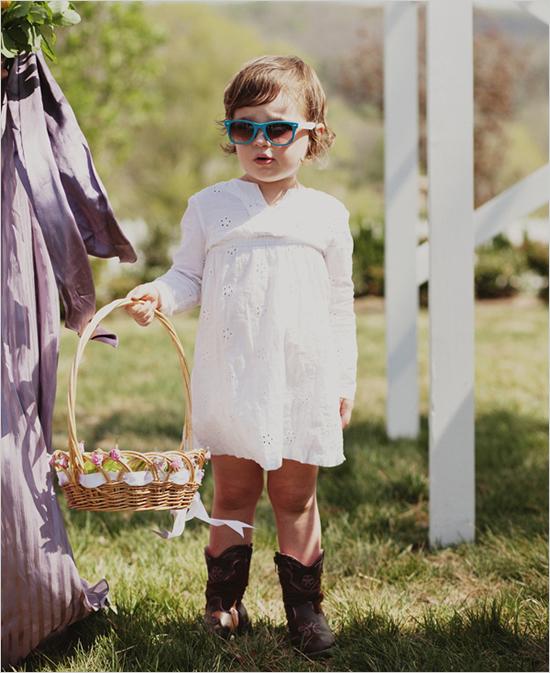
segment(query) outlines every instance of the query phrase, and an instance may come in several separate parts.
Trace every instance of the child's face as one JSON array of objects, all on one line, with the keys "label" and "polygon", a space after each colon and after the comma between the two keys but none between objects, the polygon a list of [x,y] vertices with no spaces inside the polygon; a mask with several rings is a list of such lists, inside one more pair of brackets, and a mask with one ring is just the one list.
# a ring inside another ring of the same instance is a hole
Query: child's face
[{"label": "child's face", "polygon": [[[264,136],[260,129],[253,142],[247,145],[235,145],[238,159],[242,168],[247,175],[260,182],[273,182],[288,178],[296,175],[308,148],[309,138],[309,131],[305,129],[298,129],[293,143],[284,147],[279,147],[271,144]],[[281,92],[272,102],[261,105],[237,108],[233,114],[233,119],[246,119],[257,122],[264,122],[274,120],[282,120],[300,122],[308,122],[313,120],[305,119],[297,105]],[[256,159],[260,154],[273,158],[271,162],[263,163]]]}]

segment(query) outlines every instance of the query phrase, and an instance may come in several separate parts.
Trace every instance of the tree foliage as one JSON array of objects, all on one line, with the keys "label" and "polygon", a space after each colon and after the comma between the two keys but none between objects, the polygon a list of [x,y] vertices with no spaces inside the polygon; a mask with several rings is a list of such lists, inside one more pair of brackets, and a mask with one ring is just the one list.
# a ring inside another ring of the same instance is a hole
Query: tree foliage
[{"label": "tree foliage", "polygon": [[156,54],[161,46],[163,38],[162,30],[145,15],[143,4],[139,2],[80,2],[77,6],[83,20],[79,25],[59,35],[57,48],[58,62],[51,67],[53,73],[74,110],[78,120],[90,145],[101,174],[107,182],[119,170],[134,145],[136,133],[154,120],[160,106],[156,84],[159,66]]},{"label": "tree foliage", "polygon": [[[474,99],[475,103],[474,128],[474,153],[475,203],[476,207],[497,193],[497,169],[506,152],[506,138],[504,124],[512,116],[513,110],[512,104],[516,81],[519,77],[525,54],[515,43],[501,33],[488,26],[476,34],[474,42]],[[383,117],[383,31],[374,31],[367,26],[361,26],[360,30],[362,39],[359,46],[342,60],[339,89],[349,103],[370,106]],[[419,68],[419,98],[420,144],[419,148],[421,171],[427,172],[426,101],[425,12],[422,7],[419,12],[419,35],[418,46]]]},{"label": "tree foliage", "polygon": [[161,103],[161,115],[140,131],[126,165],[121,191],[129,197],[124,206],[129,216],[146,218],[149,234],[143,247],[149,274],[153,275],[169,263],[168,246],[179,238],[179,224],[188,196],[215,181],[228,178],[235,173],[236,160],[223,155],[219,146],[224,139],[215,123],[224,117],[223,92],[232,75],[244,62],[264,51],[265,46],[254,33],[217,14],[213,9],[198,4],[172,3],[163,6],[161,13],[151,6],[145,8],[151,22],[156,16],[166,33],[166,41],[157,54],[159,71],[155,85],[156,94]]}]

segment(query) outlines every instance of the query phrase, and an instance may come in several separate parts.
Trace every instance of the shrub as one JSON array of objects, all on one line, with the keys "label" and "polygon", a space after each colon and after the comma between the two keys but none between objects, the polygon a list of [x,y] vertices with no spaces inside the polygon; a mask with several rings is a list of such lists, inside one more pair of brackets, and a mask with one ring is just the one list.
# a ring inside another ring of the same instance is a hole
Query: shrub
[{"label": "shrub", "polygon": [[356,296],[372,295],[383,296],[384,292],[384,245],[383,222],[379,220],[367,220],[360,215],[353,217],[351,224],[352,231],[357,232],[354,236],[353,271],[353,278]]},{"label": "shrub", "polygon": [[475,275],[475,295],[477,299],[509,297],[518,293],[521,288],[521,274],[527,270],[526,258],[521,248],[513,246],[509,240],[503,235],[499,234],[489,243],[479,247],[476,252]]},{"label": "shrub", "polygon": [[549,251],[548,244],[540,241],[533,241],[528,239],[527,235],[524,235],[524,239],[521,248],[525,255],[528,268],[540,278],[539,285],[537,289],[537,295],[544,301],[548,302],[549,274]]}]

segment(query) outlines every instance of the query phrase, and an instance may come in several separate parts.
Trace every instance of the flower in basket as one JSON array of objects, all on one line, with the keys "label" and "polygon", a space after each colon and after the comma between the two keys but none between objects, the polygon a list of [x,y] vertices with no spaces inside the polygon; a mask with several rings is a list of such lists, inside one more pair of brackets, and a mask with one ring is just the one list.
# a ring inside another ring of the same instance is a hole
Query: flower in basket
[{"label": "flower in basket", "polygon": [[120,452],[117,447],[113,448],[109,453],[110,458],[115,461],[120,462],[122,457]]},{"label": "flower in basket", "polygon": [[159,457],[155,457],[152,461],[156,469],[157,475],[157,479],[160,481],[166,481],[169,475],[170,469],[169,462],[167,458]]},{"label": "flower in basket", "polygon": [[117,446],[110,450],[108,455],[104,455],[104,461],[102,465],[103,469],[108,472],[111,479],[116,479],[120,471],[126,464],[123,459],[122,455]]},{"label": "flower in basket", "polygon": [[62,452],[57,451],[52,454],[48,463],[55,469],[58,481],[60,486],[64,486],[69,480],[68,476],[65,471],[69,466],[69,462],[68,458],[66,454]]},{"label": "flower in basket", "polygon": [[54,453],[50,458],[49,462],[50,466],[54,467],[57,471],[67,469],[69,465],[69,463],[67,455],[63,453],[58,454]]},{"label": "flower in basket", "polygon": [[171,460],[169,464],[171,473],[169,481],[179,484],[186,484],[188,481],[190,476],[189,472],[185,467],[183,460],[178,456],[177,456]]},{"label": "flower in basket", "polygon": [[84,467],[83,472],[79,477],[79,483],[86,488],[94,488],[100,486],[106,482],[106,479],[100,468],[104,468],[106,455],[100,448],[87,455],[89,459],[84,461]]},{"label": "flower in basket", "polygon": [[178,457],[177,457],[170,461],[170,466],[171,470],[175,472],[180,470],[183,469],[184,465],[182,459]]},{"label": "flower in basket", "polygon": [[106,457],[104,453],[100,448],[89,454],[82,454],[90,459],[84,461],[84,473],[87,474],[101,472],[100,468],[103,466]]},{"label": "flower in basket", "polygon": [[92,463],[98,467],[102,466],[102,465],[105,460],[105,456],[100,448],[92,453],[91,458]]}]

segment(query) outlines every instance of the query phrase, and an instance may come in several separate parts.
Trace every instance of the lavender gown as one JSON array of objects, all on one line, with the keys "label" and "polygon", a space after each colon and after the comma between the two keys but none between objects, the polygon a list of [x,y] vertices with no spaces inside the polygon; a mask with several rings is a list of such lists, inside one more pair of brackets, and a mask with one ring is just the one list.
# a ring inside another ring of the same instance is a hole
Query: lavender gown
[{"label": "lavender gown", "polygon": [[135,261],[135,253],[115,220],[102,183],[95,172],[88,145],[67,102],[40,53],[16,58],[2,94],[2,231],[1,242],[2,280],[1,290],[2,390],[2,665],[14,665],[44,639],[103,605],[109,588],[104,579],[91,587],[78,575],[53,487],[49,464],[59,336],[59,292],[65,305],[66,325],[80,333],[95,311],[95,294],[87,253],[104,258],[118,256],[121,261]]}]

